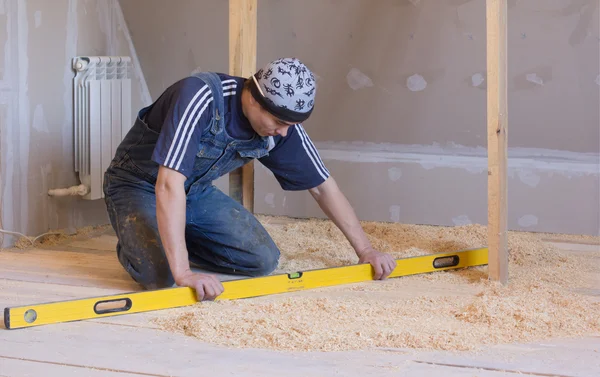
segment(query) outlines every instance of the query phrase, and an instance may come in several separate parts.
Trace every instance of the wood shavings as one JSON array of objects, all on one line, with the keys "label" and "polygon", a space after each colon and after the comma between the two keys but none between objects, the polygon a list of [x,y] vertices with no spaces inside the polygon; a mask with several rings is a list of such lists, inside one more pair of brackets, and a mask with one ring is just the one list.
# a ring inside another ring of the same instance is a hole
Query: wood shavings
[{"label": "wood shavings", "polygon": [[[600,334],[600,298],[577,293],[578,289],[589,286],[588,277],[600,273],[599,263],[590,263],[590,254],[578,254],[561,251],[542,241],[546,234],[508,232],[510,284],[506,286],[488,281],[487,266],[391,279],[386,281],[347,285],[244,300],[207,302],[173,311],[168,316],[154,319],[164,330],[187,334],[202,341],[230,347],[271,349],[283,351],[338,351],[377,348],[410,348],[436,350],[471,350],[483,345],[514,342],[540,341],[550,338]],[[261,220],[282,251],[282,258],[277,273],[354,264],[358,260],[349,243],[333,223],[323,220],[300,220],[287,224],[270,217],[261,216]],[[455,251],[485,246],[487,242],[486,227],[479,225],[439,227],[369,222],[363,222],[364,228],[374,246],[399,258],[440,252]],[[585,241],[600,243],[600,238],[587,237]],[[598,261],[600,251],[592,256]]]},{"label": "wood shavings", "polygon": [[87,239],[111,231],[112,229],[110,225],[100,225],[98,226],[89,226],[77,229],[74,234],[67,230],[60,230],[49,232],[37,237],[20,237],[15,243],[13,249],[28,249],[34,247],[49,247],[53,246],[64,245],[72,241],[79,239]]}]

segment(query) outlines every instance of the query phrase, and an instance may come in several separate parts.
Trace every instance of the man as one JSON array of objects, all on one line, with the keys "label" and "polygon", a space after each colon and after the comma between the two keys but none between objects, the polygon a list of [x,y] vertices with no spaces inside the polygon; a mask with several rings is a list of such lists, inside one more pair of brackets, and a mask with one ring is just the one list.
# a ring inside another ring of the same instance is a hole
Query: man
[{"label": "man", "polygon": [[171,287],[175,284],[195,289],[199,300],[212,300],[224,291],[220,282],[213,274],[192,272],[190,262],[208,271],[251,276],[269,275],[277,266],[280,252],[262,225],[251,213],[212,184],[214,180],[255,159],[271,170],[284,190],[308,190],[327,216],[335,223],[351,243],[361,263],[371,263],[375,272],[375,279],[385,279],[396,266],[393,258],[372,248],[352,208],[334,181],[301,124],[313,112],[316,87],[314,75],[303,63],[294,58],[284,58],[272,62],[248,79],[221,74],[202,72],[178,81],[165,90],[153,104],[141,110],[132,128],[121,143],[111,164],[105,174],[104,189],[106,203],[111,223],[118,237],[117,253],[120,262],[133,279],[148,289]]}]

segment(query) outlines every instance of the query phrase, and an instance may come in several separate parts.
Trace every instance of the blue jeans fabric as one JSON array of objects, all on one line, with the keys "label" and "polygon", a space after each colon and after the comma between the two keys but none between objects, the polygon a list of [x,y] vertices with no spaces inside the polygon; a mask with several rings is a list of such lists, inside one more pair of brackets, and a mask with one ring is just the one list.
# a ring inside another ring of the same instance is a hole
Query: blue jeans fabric
[{"label": "blue jeans fabric", "polygon": [[[200,73],[195,76],[209,84],[214,95],[215,111],[211,125],[203,132],[194,167],[194,172],[185,182],[184,187],[186,194],[186,222],[185,235],[189,260],[199,267],[216,272],[254,276],[268,275],[277,267],[280,254],[279,250],[268,233],[256,218],[240,204],[222,192],[212,184],[213,180],[247,163],[268,153],[268,139],[257,136],[250,140],[244,141],[231,138],[226,132],[225,124],[228,114],[223,111],[222,83],[215,74]],[[118,237],[117,252],[119,261],[132,278],[147,289],[155,289],[173,286],[174,282],[158,230],[156,215],[156,199],[154,187],[159,167],[150,157],[159,135],[144,122],[145,108],[140,111],[134,125],[125,137],[104,176],[104,194],[110,221]]]}]

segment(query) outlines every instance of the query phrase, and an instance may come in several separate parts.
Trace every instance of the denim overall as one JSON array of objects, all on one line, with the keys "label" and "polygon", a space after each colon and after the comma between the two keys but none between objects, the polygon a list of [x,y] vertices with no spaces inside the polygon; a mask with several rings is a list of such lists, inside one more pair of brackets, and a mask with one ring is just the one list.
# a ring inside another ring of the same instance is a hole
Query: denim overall
[{"label": "denim overall", "polygon": [[[208,84],[212,91],[215,111],[210,125],[203,131],[192,174],[185,182],[184,187],[186,194],[186,221],[185,234],[188,256],[191,263],[213,272],[259,276],[271,273],[277,266],[280,253],[270,236],[256,218],[240,204],[213,186],[213,181],[252,160],[268,154],[268,139],[255,134],[251,140],[237,140],[228,135],[225,125],[231,114],[225,113],[221,79],[216,74],[203,72],[194,75]],[[159,134],[145,124],[144,117],[150,108],[146,107],[140,111],[133,126],[120,145],[104,177],[105,200],[111,224],[118,236],[117,253],[120,262],[133,279],[149,290],[173,286],[174,282],[162,244],[157,225],[155,187],[159,166],[150,159]]]}]

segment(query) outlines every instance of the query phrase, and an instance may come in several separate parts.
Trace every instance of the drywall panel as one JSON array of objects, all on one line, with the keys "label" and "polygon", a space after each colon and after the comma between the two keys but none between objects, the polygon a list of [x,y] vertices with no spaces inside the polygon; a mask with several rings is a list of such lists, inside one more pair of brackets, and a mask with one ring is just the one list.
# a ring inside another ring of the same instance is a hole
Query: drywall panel
[{"label": "drywall panel", "polygon": [[[258,58],[261,65],[278,56],[294,55],[302,59],[316,72],[320,84],[314,117],[304,125],[316,141],[358,141],[425,145],[453,143],[468,146],[486,146],[486,57],[485,0],[389,0],[299,1],[259,0]],[[508,1],[509,120],[509,145],[517,147],[532,147],[583,152],[599,152],[600,124],[598,75],[600,56],[598,21],[600,10],[598,0],[556,1],[537,0],[523,1]]]},{"label": "drywall panel", "polygon": [[[383,221],[434,225],[457,226],[476,223],[487,224],[487,162],[484,148],[434,148],[387,145],[317,143],[322,158],[361,220]],[[509,152],[508,181],[509,190],[508,223],[510,230],[534,231],[599,235],[600,231],[600,176],[598,156],[593,154],[554,153],[548,150],[511,148]],[[260,164],[256,178],[255,212],[298,217],[326,217],[308,192],[284,192],[270,171]]]},{"label": "drywall panel", "polygon": [[119,0],[140,60],[143,71],[153,98],[157,98],[163,90],[176,81],[189,75],[196,70],[209,70],[227,72],[229,47],[228,28],[228,1],[220,0],[179,0],[175,1],[159,0]]},{"label": "drywall panel", "polygon": [[[7,11],[4,2],[0,2],[0,25],[5,27],[0,27],[0,48],[6,48],[8,41],[8,37],[9,33],[8,26]],[[0,59],[0,82],[4,81],[7,67],[6,56],[4,56],[4,59]]]},{"label": "drywall panel", "polygon": [[[356,141],[427,145],[454,143],[470,147],[486,145],[486,117],[485,0],[451,0],[442,2],[427,0],[307,0],[258,0],[258,67],[280,56],[298,56],[317,73],[319,88],[314,116],[304,125],[315,141]],[[600,85],[599,0],[556,1],[534,0],[523,2],[511,0],[509,6],[509,140],[510,146],[599,153],[600,149]],[[228,71],[228,2],[216,0],[170,2],[162,0],[120,0],[135,42],[152,96],[156,97],[170,84],[196,70]]]},{"label": "drywall panel", "polygon": [[[69,228],[108,223],[104,201],[84,201],[76,197],[52,198],[47,195],[47,190],[79,184],[73,166],[72,78],[71,59],[78,55],[112,55],[121,54],[136,56],[117,1],[111,0],[55,0],[51,2],[43,0],[6,0],[0,2],[1,40],[5,41],[0,47],[3,64],[0,102],[3,106],[1,130],[1,169],[2,227],[7,230],[17,231],[32,236],[56,228]],[[132,103],[137,108],[151,100],[135,58],[134,65],[137,69],[132,87]],[[16,239],[4,235],[3,245],[10,245]]]},{"label": "drywall panel", "polygon": [[[319,148],[325,148],[324,158],[363,219],[440,224],[455,224],[454,218],[486,223],[487,219],[485,165],[486,129],[486,47],[485,0],[258,0],[258,67],[281,56],[297,56],[313,69],[319,82],[316,110],[304,126]],[[509,109],[509,146],[513,154],[524,153],[525,165],[510,162],[509,203],[511,229],[598,233],[598,180],[600,144],[600,42],[598,0],[509,0],[508,71]],[[168,85],[198,69],[224,72],[228,71],[228,1],[214,0],[169,2],[164,0],[120,0],[153,97],[159,95]],[[273,179],[265,179],[264,170],[256,169],[256,212],[302,216],[323,215],[307,193],[283,193]],[[409,160],[399,163],[402,174],[392,186],[378,184],[394,166],[385,161],[337,160],[347,152],[347,142],[360,153],[365,144],[376,155],[390,149],[400,154],[430,156],[446,161],[462,161],[458,167],[441,166],[432,169]],[[565,157],[567,163],[560,174],[543,170],[549,161],[557,163]],[[570,168],[587,173],[567,176]],[[429,200],[436,200],[435,206],[423,206]],[[404,187],[399,198],[397,188]],[[368,184],[364,177],[374,177]]]}]

